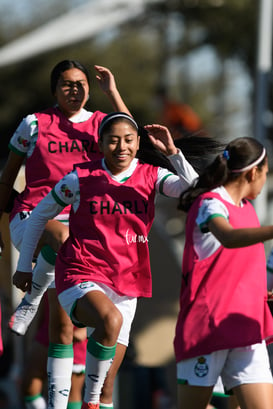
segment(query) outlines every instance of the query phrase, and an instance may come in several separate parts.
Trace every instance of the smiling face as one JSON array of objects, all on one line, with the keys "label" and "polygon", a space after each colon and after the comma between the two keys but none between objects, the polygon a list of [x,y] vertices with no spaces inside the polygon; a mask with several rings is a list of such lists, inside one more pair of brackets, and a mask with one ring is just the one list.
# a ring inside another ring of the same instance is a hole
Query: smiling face
[{"label": "smiling face", "polygon": [[113,122],[111,126],[106,129],[100,139],[99,142],[100,149],[104,155],[105,161],[108,168],[112,174],[116,175],[128,169],[133,159],[134,159],[139,148],[139,136],[136,128],[126,119],[118,119]]},{"label": "smiling face", "polygon": [[89,92],[89,88],[88,81],[85,74],[77,68],[72,68],[63,72],[60,76],[57,83],[55,94],[60,110],[69,118],[73,116],[79,112],[83,108],[86,103],[88,99]]}]

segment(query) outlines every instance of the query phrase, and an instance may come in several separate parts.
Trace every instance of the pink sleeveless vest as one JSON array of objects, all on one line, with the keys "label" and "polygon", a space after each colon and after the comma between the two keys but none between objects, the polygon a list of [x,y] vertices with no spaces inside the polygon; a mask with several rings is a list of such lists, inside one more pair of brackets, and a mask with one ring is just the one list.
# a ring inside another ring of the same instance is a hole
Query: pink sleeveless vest
[{"label": "pink sleeveless vest", "polygon": [[66,118],[58,108],[50,108],[45,111],[35,114],[38,120],[38,137],[35,148],[32,155],[26,159],[26,166],[25,170],[26,182],[26,188],[15,200],[14,207],[10,216],[10,220],[19,212],[32,210],[44,196],[46,196],[49,192],[60,179],[73,169],[73,164],[93,160],[101,157],[98,146],[98,129],[101,121],[105,114],[97,111],[86,121],[79,123],[73,123]]},{"label": "pink sleeveless vest", "polygon": [[219,350],[245,346],[260,342],[265,339],[273,336],[273,320],[267,304],[266,275],[266,263],[263,243],[240,248],[229,249],[222,246],[213,254],[207,258],[199,261],[193,245],[193,231],[196,220],[198,209],[203,199],[215,197],[223,202],[229,211],[229,222],[235,228],[257,227],[260,225],[254,209],[248,201],[244,201],[244,206],[240,208],[225,201],[216,193],[209,192],[200,196],[193,204],[188,214],[186,226],[186,239],[182,267],[182,281],[180,299],[180,310],[177,323],[174,343],[176,359],[178,361]]},{"label": "pink sleeveless vest", "polygon": [[56,286],[58,293],[74,285],[88,280],[103,283],[110,287],[119,294],[136,297],[150,297],[152,292],[151,287],[151,276],[148,245],[148,236],[154,217],[154,199],[158,168],[151,165],[138,163],[134,172],[127,181],[121,184],[113,180],[101,165],[100,161],[80,165],[76,167],[79,176],[80,188],[80,205],[75,214],[71,208],[70,221],[70,236],[59,253],[56,264]]}]

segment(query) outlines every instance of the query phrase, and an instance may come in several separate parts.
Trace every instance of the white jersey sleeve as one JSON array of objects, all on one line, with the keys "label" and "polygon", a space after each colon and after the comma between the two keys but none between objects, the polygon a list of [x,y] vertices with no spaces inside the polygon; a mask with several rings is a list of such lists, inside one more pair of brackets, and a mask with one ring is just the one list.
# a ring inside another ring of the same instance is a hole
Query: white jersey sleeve
[{"label": "white jersey sleeve", "polygon": [[21,121],[15,132],[11,138],[9,144],[9,149],[22,156],[26,155],[29,157],[33,151],[37,140],[38,134],[38,121],[35,114],[30,114]]},{"label": "white jersey sleeve", "polygon": [[159,168],[158,173],[158,177],[156,185],[156,191],[166,196],[175,198],[179,198],[180,194],[184,191],[198,178],[198,174],[184,156],[182,152],[178,149],[178,153],[173,155],[168,156],[168,158],[174,167],[178,174],[176,175],[166,169]]},{"label": "white jersey sleeve", "polygon": [[67,174],[63,179],[61,179],[53,189],[35,208],[32,212],[28,220],[26,229],[25,230],[21,247],[17,268],[18,271],[28,272],[32,271],[32,259],[39,240],[45,228],[46,223],[58,215],[63,209],[65,207],[70,204],[75,204],[77,207],[77,202],[79,199],[79,183],[76,171]]},{"label": "white jersey sleeve", "polygon": [[57,203],[59,203],[60,206],[65,207],[69,205],[74,205],[74,209],[76,210],[75,205],[77,206],[79,199],[80,194],[79,187],[79,181],[76,169],[62,178],[55,186],[52,191],[52,195]]},{"label": "white jersey sleeve", "polygon": [[210,199],[205,199],[200,206],[196,220],[196,224],[193,233],[193,238],[194,246],[195,250],[198,255],[200,260],[204,259],[208,257],[216,251],[221,245],[221,244],[213,234],[209,231],[208,226],[208,222],[214,217],[220,216],[225,218],[228,220],[229,217],[227,208],[221,201],[215,198]]},{"label": "white jersey sleeve", "polygon": [[212,199],[204,199],[199,209],[197,218],[196,220],[197,224],[202,232],[208,232],[208,222],[213,218],[219,216],[226,218],[228,220],[229,215],[226,206],[219,200],[215,198],[210,198]]}]

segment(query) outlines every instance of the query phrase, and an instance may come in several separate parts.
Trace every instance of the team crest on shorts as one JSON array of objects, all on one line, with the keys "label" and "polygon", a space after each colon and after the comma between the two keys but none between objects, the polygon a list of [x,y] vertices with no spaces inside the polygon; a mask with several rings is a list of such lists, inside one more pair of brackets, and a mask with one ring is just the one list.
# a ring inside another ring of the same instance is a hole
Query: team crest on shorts
[{"label": "team crest on shorts", "polygon": [[94,285],[93,283],[87,282],[83,282],[79,284],[79,288],[83,289],[93,287]]},{"label": "team crest on shorts", "polygon": [[198,377],[203,377],[207,375],[209,369],[205,358],[202,356],[203,357],[199,357],[197,362],[194,368],[195,375]]}]

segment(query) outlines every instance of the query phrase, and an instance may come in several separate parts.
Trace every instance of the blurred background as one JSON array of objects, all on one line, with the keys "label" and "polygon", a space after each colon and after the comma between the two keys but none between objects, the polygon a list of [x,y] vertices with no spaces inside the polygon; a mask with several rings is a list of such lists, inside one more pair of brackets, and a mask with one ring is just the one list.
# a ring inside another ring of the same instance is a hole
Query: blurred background
[{"label": "blurred background", "polygon": [[[15,2],[0,0],[0,168],[4,165],[8,152],[8,142],[22,118],[28,114],[47,108],[54,102],[50,93],[49,74],[54,65],[62,59],[78,59],[90,69],[91,85],[89,108],[109,112],[112,108],[96,82],[94,64],[106,66],[114,73],[118,88],[129,109],[140,124],[157,123],[170,125],[183,116],[183,130],[187,132],[202,130],[209,135],[224,141],[242,136],[254,136],[267,146],[272,170],[273,115],[271,111],[272,102],[271,37],[272,0],[99,0],[22,0]],[[172,343],[179,298],[180,270],[183,247],[184,215],[177,211],[175,201],[160,198],[157,203],[156,219],[150,237],[151,259],[154,297],[150,300],[140,300],[132,332],[132,338],[126,359],[118,377],[115,396],[117,409],[175,409],[175,369]],[[0,388],[10,391],[0,404],[0,408],[21,407],[18,391],[20,383],[20,372],[26,348],[31,339],[31,329],[25,339],[15,338],[5,329],[9,315],[22,297],[11,287],[11,278],[15,268],[17,255],[13,248],[7,245],[0,263],[0,297],[4,306],[2,327],[4,332],[5,352],[0,361]],[[266,188],[256,204],[261,223],[271,223],[272,182],[270,173]],[[8,222],[5,216],[0,224],[9,244]],[[23,177],[17,182],[20,189],[23,185]],[[168,102],[173,116],[166,109]]]}]

